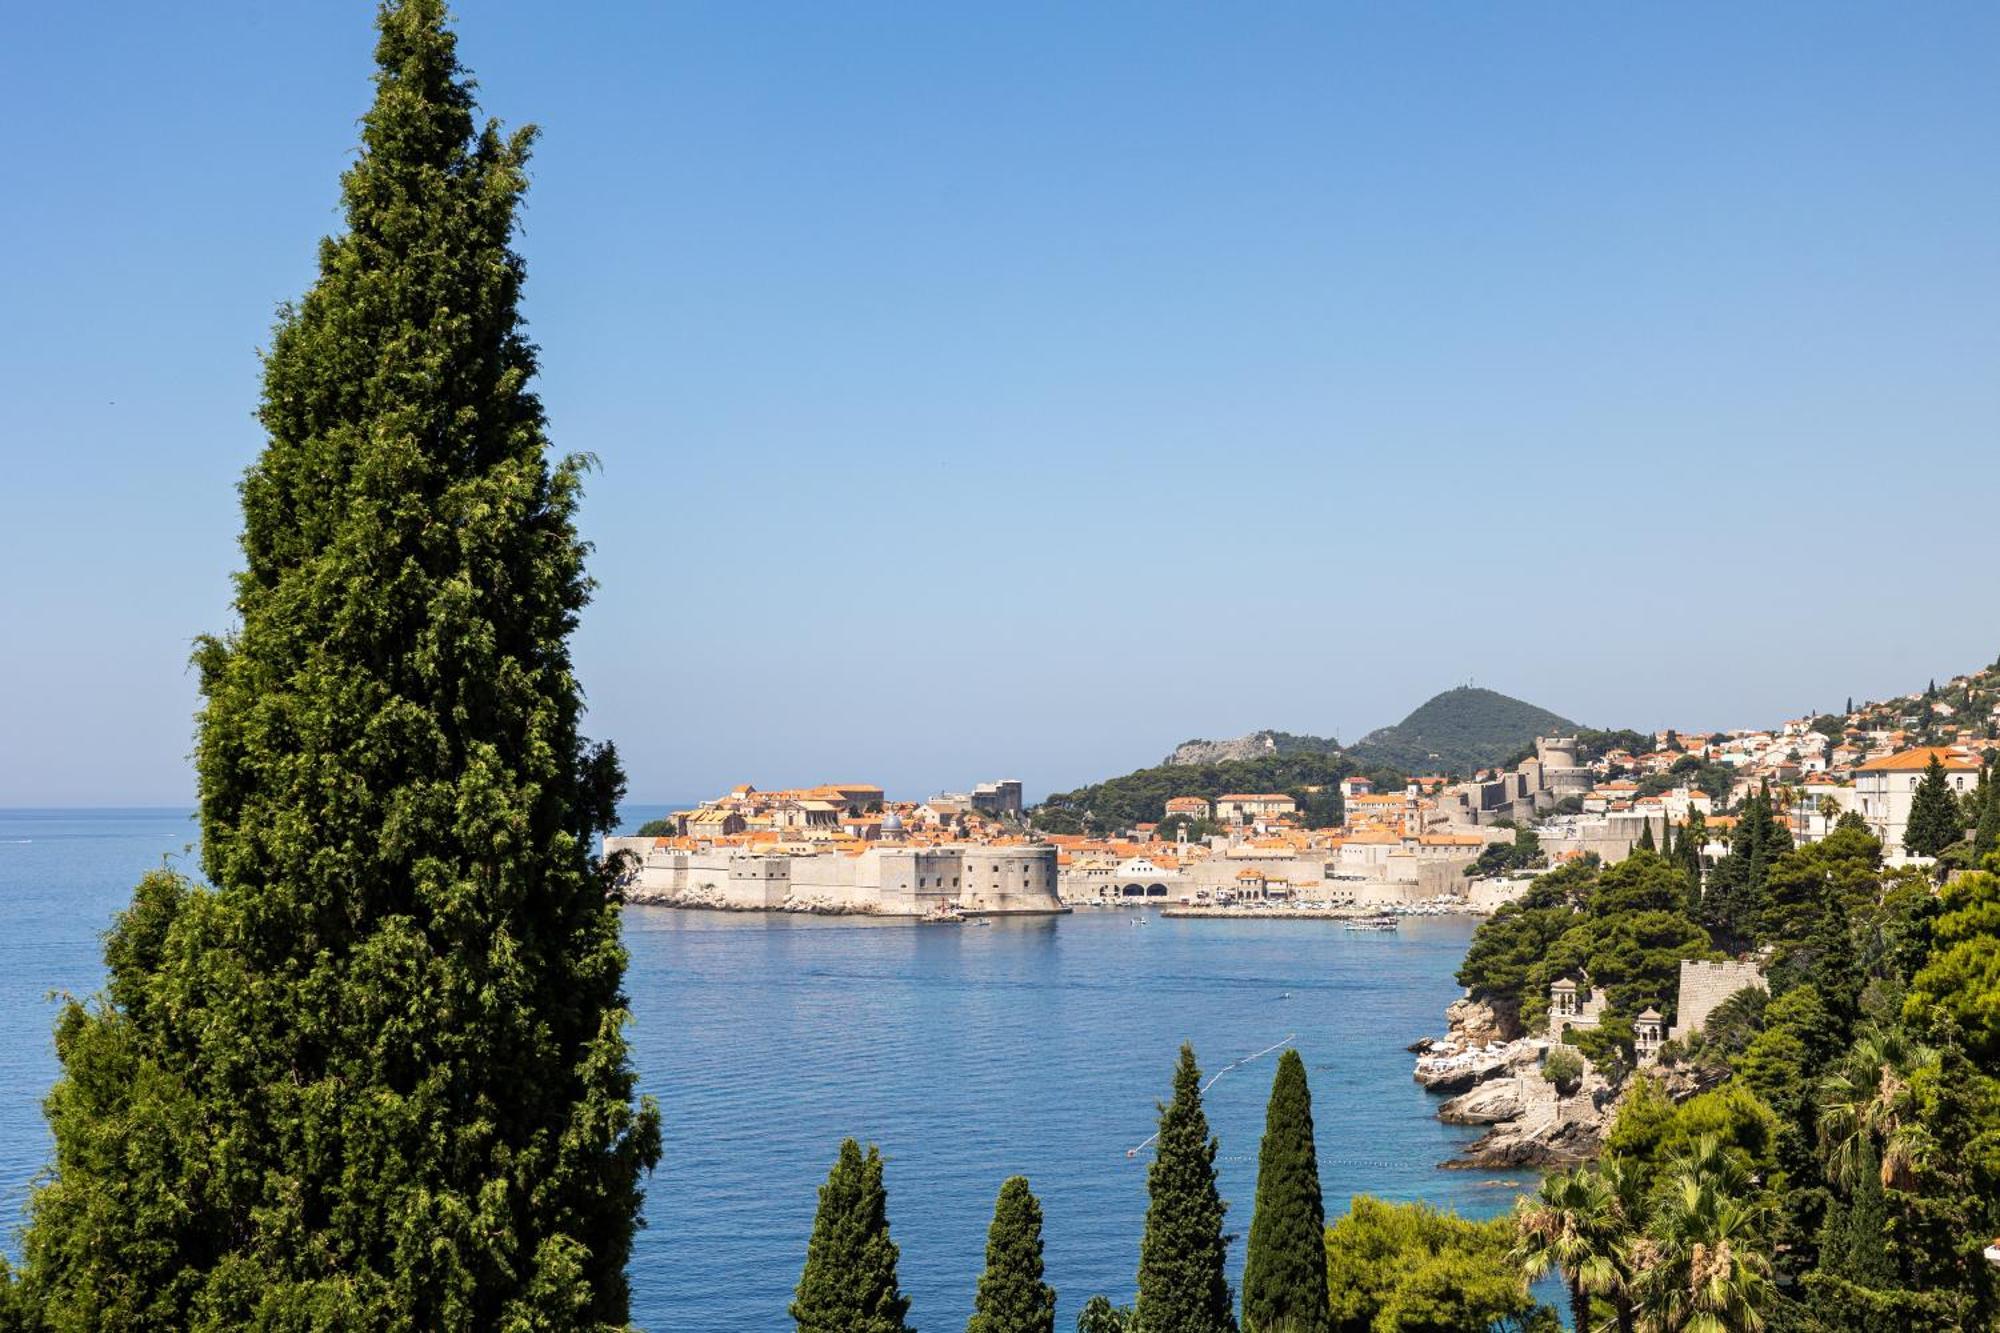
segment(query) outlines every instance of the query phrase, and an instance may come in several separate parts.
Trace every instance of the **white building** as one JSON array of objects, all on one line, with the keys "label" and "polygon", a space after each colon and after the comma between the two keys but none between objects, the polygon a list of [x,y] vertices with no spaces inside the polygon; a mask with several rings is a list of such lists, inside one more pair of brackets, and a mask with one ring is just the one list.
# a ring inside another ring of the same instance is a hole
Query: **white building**
[{"label": "white building", "polygon": [[1933,756],[1941,763],[1952,791],[1960,795],[1979,786],[1980,761],[1963,751],[1947,747],[1920,747],[1873,759],[1857,767],[1854,777],[1854,798],[1856,810],[1882,842],[1886,855],[1904,855],[1903,838],[1915,794]]}]

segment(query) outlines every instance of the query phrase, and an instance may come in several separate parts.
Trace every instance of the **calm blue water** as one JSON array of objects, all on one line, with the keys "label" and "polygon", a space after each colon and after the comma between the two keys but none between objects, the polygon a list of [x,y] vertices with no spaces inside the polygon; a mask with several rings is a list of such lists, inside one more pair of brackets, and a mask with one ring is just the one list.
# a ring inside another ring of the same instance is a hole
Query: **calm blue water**
[{"label": "calm blue water", "polygon": [[[1113,911],[961,929],[633,908],[627,915],[635,1051],[643,1086],[663,1104],[668,1147],[634,1257],[635,1320],[654,1330],[783,1330],[820,1182],[843,1134],[878,1141],[889,1159],[890,1210],[915,1324],[930,1331],[961,1328],[968,1316],[994,1195],[1006,1174],[1028,1174],[1045,1207],[1049,1279],[1061,1292],[1060,1328],[1093,1291],[1130,1299],[1144,1207],[1144,1158],[1125,1155],[1151,1133],[1179,1042],[1190,1038],[1208,1071],[1295,1034],[1311,1073],[1328,1210],[1338,1212],[1353,1191],[1431,1200],[1478,1216],[1505,1209],[1523,1180],[1434,1169],[1471,1131],[1441,1126],[1410,1076],[1409,1040],[1439,1028],[1471,922],[1407,921],[1399,936],[1348,934],[1335,923],[1173,921]],[[102,977],[97,938],[143,871],[194,838],[187,815],[162,811],[0,811],[0,1205],[10,1226],[49,1148],[38,1100],[53,1076],[50,990],[89,991]],[[1235,1232],[1246,1231],[1272,1056],[1223,1076],[1207,1096]]]}]

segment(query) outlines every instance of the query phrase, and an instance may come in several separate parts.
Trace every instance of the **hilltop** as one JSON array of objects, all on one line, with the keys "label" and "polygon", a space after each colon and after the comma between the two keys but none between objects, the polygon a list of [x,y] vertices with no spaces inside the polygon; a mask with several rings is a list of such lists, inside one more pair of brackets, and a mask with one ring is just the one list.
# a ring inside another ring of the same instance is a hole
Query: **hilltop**
[{"label": "hilltop", "polygon": [[1488,689],[1464,685],[1435,695],[1397,724],[1370,732],[1348,750],[1356,762],[1367,766],[1398,768],[1413,772],[1431,771],[1465,773],[1502,763],[1538,736],[1576,731],[1577,724],[1549,710]]},{"label": "hilltop", "polygon": [[1342,748],[1336,739],[1268,730],[1262,730],[1242,737],[1220,741],[1194,739],[1183,742],[1162,762],[1162,766],[1192,766],[1251,760],[1271,756],[1296,754],[1337,755]]}]

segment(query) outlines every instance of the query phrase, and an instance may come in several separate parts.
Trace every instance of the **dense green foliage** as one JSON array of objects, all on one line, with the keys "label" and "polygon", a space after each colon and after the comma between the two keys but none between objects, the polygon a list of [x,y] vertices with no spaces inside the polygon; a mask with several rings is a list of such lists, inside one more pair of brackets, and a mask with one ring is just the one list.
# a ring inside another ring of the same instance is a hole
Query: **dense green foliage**
[{"label": "dense green foliage", "polygon": [[1394,768],[1413,773],[1468,773],[1507,762],[1538,736],[1571,733],[1575,725],[1555,713],[1488,689],[1462,685],[1432,697],[1397,724],[1373,731],[1348,749],[1352,760],[1363,765]]},{"label": "dense green foliage", "polygon": [[[1760,872],[1737,883],[1758,885],[1726,927],[1768,955],[1769,994],[1741,992],[1717,1009],[1684,1051],[1671,1044],[1662,1061],[1688,1066],[1713,1089],[1675,1104],[1658,1080],[1642,1075],[1627,1088],[1592,1181],[1553,1181],[1517,1215],[1521,1258],[1528,1271],[1560,1266],[1591,1322],[1633,1329],[1937,1330],[1990,1327],[1996,1310],[1992,1273],[1977,1253],[2000,1220],[2000,1083],[1994,1079],[1996,1048],[1981,1021],[2000,1011],[2000,971],[1988,963],[2000,932],[2000,878],[1983,871],[1956,877],[1935,900],[1921,873],[1883,871],[1880,845],[1862,829],[1844,824],[1818,844],[1775,851]],[[1497,943],[1480,951],[1484,970],[1504,980],[1526,971]],[[1739,824],[1740,869],[1761,855]],[[1577,1204],[1568,1215],[1550,1209],[1556,1196]],[[1527,929],[1519,922],[1500,933],[1510,940]]]},{"label": "dense green foliage", "polygon": [[623,1326],[640,1176],[659,1154],[656,1112],[635,1105],[624,1036],[623,955],[611,882],[592,854],[622,788],[615,757],[578,737],[582,704],[566,641],[590,592],[574,522],[580,465],[551,461],[517,304],[524,266],[510,248],[532,134],[481,127],[437,0],[400,0],[381,11],[376,96],[343,186],[346,232],[320,245],[318,281],[279,321],[264,369],[264,450],[241,484],[245,568],[236,580],[236,630],[198,646],[201,855],[208,888],[165,870],[146,877],[107,940],[105,996],[65,1007],[56,1034],[63,1075],[47,1100],[55,1171],[34,1197],[19,1302],[53,1329],[573,1329]]},{"label": "dense green foliage", "polygon": [[901,1293],[897,1275],[898,1249],[890,1235],[882,1159],[872,1143],[864,1154],[854,1139],[846,1139],[821,1191],[804,1267],[789,1311],[800,1333],[911,1333],[906,1321],[910,1301]]},{"label": "dense green foliage", "polygon": [[978,1283],[974,1311],[966,1333],[1054,1333],[1056,1293],[1043,1279],[1042,1211],[1025,1177],[1015,1176],[1003,1182],[988,1235],[985,1269]]},{"label": "dense green foliage", "polygon": [[1494,914],[1476,933],[1457,980],[1477,995],[1515,1008],[1532,1027],[1546,1015],[1548,987],[1558,979],[1588,977],[1591,988],[1606,991],[1608,1004],[1602,1032],[1615,1033],[1629,1046],[1629,1020],[1649,1005],[1672,1017],[1680,960],[1713,956],[1708,937],[1686,912],[1690,889],[1684,871],[1649,852],[1638,852],[1611,868],[1580,862],[1540,876],[1523,896]]},{"label": "dense green foliage", "polygon": [[1183,1044],[1177,1065],[1172,1100],[1161,1107],[1155,1160],[1148,1169],[1149,1202],[1141,1248],[1135,1315],[1139,1329],[1173,1330],[1177,1333],[1235,1333],[1237,1326],[1225,1267],[1228,1238],[1222,1230],[1225,1207],[1218,1190],[1215,1165],[1218,1142],[1211,1136],[1201,1101],[1201,1081],[1192,1046]]},{"label": "dense green foliage", "polygon": [[671,819],[662,818],[647,821],[638,828],[635,836],[644,837],[670,837],[676,834],[676,826]]},{"label": "dense green foliage", "polygon": [[1327,1280],[1334,1333],[1484,1333],[1499,1320],[1523,1321],[1536,1307],[1510,1254],[1513,1232],[1506,1218],[1474,1223],[1419,1203],[1397,1204],[1359,1195],[1326,1233]]},{"label": "dense green foliage", "polygon": [[1130,1307],[1117,1307],[1104,1295],[1093,1295],[1081,1309],[1076,1325],[1076,1333],[1130,1333],[1134,1326],[1134,1315]]},{"label": "dense green foliage", "polygon": [[1309,1088],[1304,1061],[1296,1050],[1286,1050],[1279,1059],[1260,1149],[1255,1203],[1243,1277],[1242,1326],[1244,1333],[1325,1333],[1330,1328],[1324,1247],[1325,1226]]},{"label": "dense green foliage", "polygon": [[1763,911],[1767,877],[1774,862],[1792,847],[1791,835],[1777,815],[1769,789],[1761,789],[1746,800],[1732,834],[1729,854],[1722,858],[1705,879],[1701,901],[1701,919],[1720,947],[1732,951],[1745,948],[1757,939],[1760,916]]},{"label": "dense green foliage", "polygon": [[1202,796],[1212,801],[1223,793],[1286,793],[1319,817],[1315,823],[1337,823],[1340,817],[1338,783],[1358,770],[1351,760],[1334,754],[1294,753],[1204,765],[1159,765],[1072,791],[1050,795],[1032,814],[1035,826],[1049,832],[1108,832],[1162,819],[1167,799],[1178,796]]},{"label": "dense green foliage", "polygon": [[1538,833],[1529,828],[1517,828],[1512,842],[1489,843],[1464,873],[1469,877],[1486,877],[1503,875],[1510,871],[1534,867],[1543,863],[1544,858]]},{"label": "dense green foliage", "polygon": [[1970,1053],[1988,1069],[2000,1068],[2000,872],[1984,870],[1956,877],[1939,891],[1937,904],[1942,911],[1931,928],[1932,948],[1910,982],[1905,1014],[1918,1023],[1939,1014],[1949,1017]]}]

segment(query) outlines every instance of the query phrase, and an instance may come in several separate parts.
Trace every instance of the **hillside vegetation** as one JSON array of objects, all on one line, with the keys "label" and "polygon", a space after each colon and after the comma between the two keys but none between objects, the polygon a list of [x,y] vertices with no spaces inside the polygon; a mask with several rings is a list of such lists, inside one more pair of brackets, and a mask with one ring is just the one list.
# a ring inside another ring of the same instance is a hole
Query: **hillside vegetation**
[{"label": "hillside vegetation", "polygon": [[[1161,764],[1071,791],[1051,794],[1033,814],[1035,826],[1049,832],[1095,832],[1116,830],[1140,822],[1158,822],[1163,816],[1166,799],[1178,796],[1203,796],[1212,801],[1227,792],[1284,793],[1296,799],[1311,825],[1337,824],[1341,816],[1340,779],[1362,770],[1344,755],[1297,752],[1207,764]],[[1400,781],[1400,774],[1381,774],[1391,785]]]},{"label": "hillside vegetation", "polygon": [[1576,724],[1546,709],[1485,688],[1463,686],[1435,695],[1397,724],[1371,732],[1347,751],[1356,762],[1368,767],[1396,768],[1411,772],[1466,773],[1502,763],[1540,735],[1572,732]]}]

